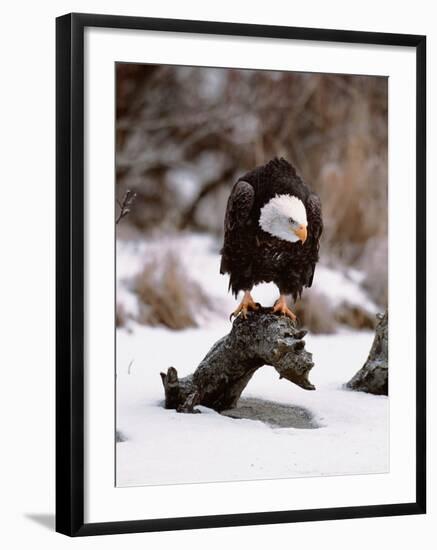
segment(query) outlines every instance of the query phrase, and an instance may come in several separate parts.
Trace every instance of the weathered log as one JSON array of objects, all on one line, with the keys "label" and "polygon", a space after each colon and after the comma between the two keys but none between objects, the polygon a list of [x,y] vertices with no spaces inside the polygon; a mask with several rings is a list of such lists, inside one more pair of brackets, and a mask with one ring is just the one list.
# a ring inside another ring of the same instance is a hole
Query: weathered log
[{"label": "weathered log", "polygon": [[351,389],[379,395],[388,395],[388,311],[383,314],[377,315],[378,322],[376,328],[375,336],[368,358],[363,366],[345,386]]},{"label": "weathered log", "polygon": [[196,369],[194,373],[179,380],[176,368],[170,367],[166,373],[161,373],[165,394],[165,408],[176,409],[180,412],[198,412],[194,406],[201,405],[220,411],[235,407],[241,394],[257,369],[265,365],[274,367],[279,374],[279,378],[284,378],[307,390],[315,389],[307,377],[313,365],[312,354],[305,350],[304,337],[307,331],[296,328],[289,318],[272,313],[270,309],[262,308],[258,311],[248,313],[247,320],[239,317],[234,321],[231,332],[215,343]]}]

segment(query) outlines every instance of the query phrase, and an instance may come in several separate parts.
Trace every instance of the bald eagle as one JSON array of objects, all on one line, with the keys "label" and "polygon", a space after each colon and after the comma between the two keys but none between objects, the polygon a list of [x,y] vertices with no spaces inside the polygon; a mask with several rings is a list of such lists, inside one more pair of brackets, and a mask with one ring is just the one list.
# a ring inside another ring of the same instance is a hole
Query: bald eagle
[{"label": "bald eagle", "polygon": [[229,287],[236,298],[239,291],[245,292],[241,303],[231,316],[241,315],[245,318],[248,311],[258,308],[251,295],[252,287],[260,283],[273,281],[278,287],[280,296],[273,306],[273,311],[283,314],[295,320],[296,316],[287,305],[286,298],[290,294],[295,301],[301,294],[304,287],[311,287],[316,264],[319,258],[319,242],[323,227],[320,199],[301,179],[292,165],[284,159],[274,159],[262,166],[258,167],[242,176],[234,185],[228,200],[224,225],[224,242],[221,252],[220,273],[230,275]]}]

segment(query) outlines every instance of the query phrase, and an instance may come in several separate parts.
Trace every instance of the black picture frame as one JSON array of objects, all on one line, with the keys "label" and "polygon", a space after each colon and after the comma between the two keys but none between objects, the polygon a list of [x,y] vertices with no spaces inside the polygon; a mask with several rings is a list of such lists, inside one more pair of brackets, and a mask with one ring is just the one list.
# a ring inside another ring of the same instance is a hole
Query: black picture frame
[{"label": "black picture frame", "polygon": [[[87,14],[67,14],[56,19],[56,194],[56,230],[56,273],[57,277],[56,304],[56,531],[71,536],[77,536],[249,525],[417,514],[423,514],[426,510],[426,308],[426,189],[426,36],[412,35],[214,22]],[[416,342],[416,498],[414,502],[337,508],[234,514],[97,523],[84,523],[84,197],[84,30],[87,26],[123,29],[135,29],[205,34],[399,46],[415,48],[417,65],[416,82],[416,195],[417,199],[416,266]]]}]

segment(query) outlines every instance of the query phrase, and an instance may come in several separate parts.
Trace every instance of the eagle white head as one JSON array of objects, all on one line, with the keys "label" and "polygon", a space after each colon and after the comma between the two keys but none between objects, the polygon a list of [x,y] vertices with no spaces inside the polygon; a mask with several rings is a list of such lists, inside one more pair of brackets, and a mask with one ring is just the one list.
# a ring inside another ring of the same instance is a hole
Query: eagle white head
[{"label": "eagle white head", "polygon": [[291,242],[296,242],[300,241],[304,243],[307,237],[307,219],[305,206],[301,200],[295,196],[284,194],[274,196],[268,203],[262,207],[260,215],[259,224],[262,229],[268,233],[278,238]]}]

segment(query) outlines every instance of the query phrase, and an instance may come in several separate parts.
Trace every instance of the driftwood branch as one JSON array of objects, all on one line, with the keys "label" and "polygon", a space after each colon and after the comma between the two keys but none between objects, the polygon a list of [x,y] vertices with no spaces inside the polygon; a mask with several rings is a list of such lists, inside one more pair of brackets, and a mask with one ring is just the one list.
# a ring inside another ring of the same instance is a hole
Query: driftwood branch
[{"label": "driftwood branch", "polygon": [[129,212],[130,214],[130,209],[136,197],[136,193],[131,191],[132,190],[127,190],[125,193],[121,202],[117,198],[117,203],[119,207],[119,213],[115,221],[116,226]]},{"label": "driftwood branch", "polygon": [[275,368],[281,378],[285,379],[307,390],[315,389],[307,377],[313,365],[312,356],[305,348],[304,337],[307,331],[297,329],[290,319],[271,313],[271,309],[263,309],[249,313],[246,319],[239,317],[234,321],[231,332],[215,343],[192,375],[179,379],[177,370],[171,366],[166,373],[161,373],[165,394],[165,408],[176,409],[180,412],[197,412],[195,406],[202,405],[220,411],[235,407],[241,394],[257,369],[265,365]]},{"label": "driftwood branch", "polygon": [[386,311],[384,315],[377,315],[378,323],[376,329],[375,336],[368,358],[363,366],[346,385],[348,388],[378,395],[388,395],[388,312]]}]

